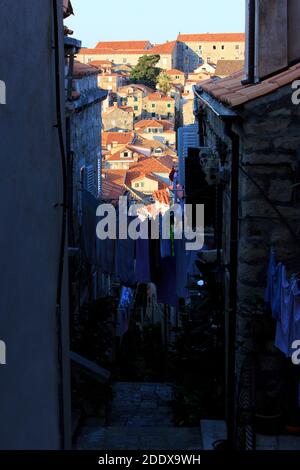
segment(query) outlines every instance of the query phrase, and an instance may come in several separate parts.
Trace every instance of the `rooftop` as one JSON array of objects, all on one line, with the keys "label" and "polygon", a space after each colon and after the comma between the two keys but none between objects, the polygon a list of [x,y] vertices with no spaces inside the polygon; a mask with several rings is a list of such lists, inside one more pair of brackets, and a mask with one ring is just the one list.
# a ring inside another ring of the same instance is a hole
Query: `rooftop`
[{"label": "rooftop", "polygon": [[106,42],[102,41],[100,42],[96,45],[96,49],[101,50],[109,50],[107,49],[116,50],[144,50],[148,49],[151,45],[151,43],[147,40],[143,40],[139,41],[114,41]]},{"label": "rooftop", "polygon": [[231,75],[244,69],[244,61],[242,60],[220,60],[217,62],[217,66],[215,71],[215,75],[223,77]]},{"label": "rooftop", "polygon": [[134,133],[130,132],[104,132],[103,130],[102,135],[102,144],[105,148],[108,145],[110,145],[115,142],[121,145],[125,145],[131,143],[134,137]]},{"label": "rooftop", "polygon": [[91,65],[87,64],[82,64],[81,62],[77,61],[75,61],[74,64],[73,77],[76,78],[81,78],[85,76],[95,75],[99,74],[99,69]]},{"label": "rooftop", "polygon": [[177,40],[183,42],[245,42],[245,33],[207,33],[205,34],[179,34]]},{"label": "rooftop", "polygon": [[174,102],[174,99],[159,92],[155,92],[153,93],[148,95],[146,98],[147,99],[150,101],[167,101]]},{"label": "rooftop", "polygon": [[151,119],[147,120],[141,120],[135,123],[135,129],[139,129],[141,130],[146,128],[151,127],[151,128],[156,127],[158,128],[163,127],[164,130],[174,130],[174,124],[171,122],[167,120],[162,120]]},{"label": "rooftop", "polygon": [[273,92],[282,87],[291,83],[300,78],[300,62],[284,71],[264,80],[257,84],[253,84],[243,85],[242,81],[244,77],[244,73],[241,71],[219,80],[211,79],[197,84],[198,88],[203,90],[221,102],[232,107],[238,106]]},{"label": "rooftop", "polygon": [[175,47],[177,43],[176,39],[175,41],[166,42],[166,43],[153,46],[153,48],[147,51],[147,54],[169,54],[173,53]]}]

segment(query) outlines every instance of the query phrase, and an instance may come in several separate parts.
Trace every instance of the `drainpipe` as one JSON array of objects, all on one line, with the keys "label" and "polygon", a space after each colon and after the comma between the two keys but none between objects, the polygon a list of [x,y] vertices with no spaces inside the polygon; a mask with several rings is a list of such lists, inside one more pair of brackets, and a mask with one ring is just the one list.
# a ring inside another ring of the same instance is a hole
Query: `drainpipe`
[{"label": "drainpipe", "polygon": [[227,136],[231,139],[232,147],[231,170],[231,205],[230,228],[230,275],[229,298],[229,312],[226,319],[227,335],[227,345],[226,350],[227,354],[226,361],[227,368],[226,387],[226,407],[228,438],[228,442],[231,448],[235,446],[236,430],[236,409],[235,405],[236,391],[236,362],[235,358],[236,328],[237,304],[237,277],[238,255],[238,215],[239,209],[238,205],[239,187],[239,154],[240,146],[239,137],[236,133],[232,131],[231,125],[227,125]]},{"label": "drainpipe", "polygon": [[247,25],[246,24],[248,38],[247,39],[247,52],[246,50],[247,58],[247,62],[246,60],[247,67],[245,71],[246,73],[246,78],[241,83],[245,85],[255,83],[255,28],[256,4],[256,0],[248,0]]}]

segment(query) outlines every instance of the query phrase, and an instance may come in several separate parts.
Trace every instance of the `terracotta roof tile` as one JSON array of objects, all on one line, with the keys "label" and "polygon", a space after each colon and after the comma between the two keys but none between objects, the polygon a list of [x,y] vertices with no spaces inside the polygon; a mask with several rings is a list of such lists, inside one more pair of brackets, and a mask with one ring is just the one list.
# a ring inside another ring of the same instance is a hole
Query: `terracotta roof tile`
[{"label": "terracotta roof tile", "polygon": [[124,195],[125,191],[126,193],[126,188],[122,185],[117,184],[112,182],[107,179],[103,178],[102,181],[102,192],[101,199],[104,200],[118,200],[120,196]]},{"label": "terracotta roof tile", "polygon": [[127,171],[128,170],[117,170],[107,169],[103,169],[102,172],[103,175],[106,180],[113,183],[120,185],[124,185],[126,177]]},{"label": "terracotta roof tile", "polygon": [[170,206],[170,194],[168,189],[161,189],[163,190],[154,191],[152,195],[154,199],[155,200],[159,202],[168,206]]},{"label": "terracotta roof tile", "polygon": [[96,49],[103,50],[111,49],[114,50],[145,50],[151,45],[149,41],[147,40],[144,40],[140,41],[120,41],[100,42],[96,45]]},{"label": "terracotta roof tile", "polygon": [[148,50],[147,53],[148,54],[172,54],[177,43],[176,39],[175,41],[165,42],[167,43],[155,45],[153,48]]},{"label": "terracotta roof tile", "polygon": [[130,132],[104,132],[103,130],[102,135],[102,144],[105,148],[108,145],[112,145],[112,143],[116,142],[121,145],[123,144],[125,145],[131,143],[134,137],[134,133]]},{"label": "terracotta roof tile", "polygon": [[184,42],[245,42],[245,33],[208,33],[206,34],[179,34],[177,40]]},{"label": "terracotta roof tile", "polygon": [[233,107],[244,104],[245,103],[268,94],[283,86],[287,85],[295,80],[300,78],[300,63],[292,67],[269,78],[268,78],[257,84],[242,85],[242,81],[244,77],[244,72],[238,72],[228,77],[218,80],[212,79],[198,84],[199,87],[224,103]]},{"label": "terracotta roof tile", "polygon": [[244,61],[242,60],[220,60],[217,62],[217,66],[215,71],[215,75],[218,76],[228,76],[232,74],[240,71],[243,70],[244,66]]},{"label": "terracotta roof tile", "polygon": [[147,100],[152,101],[174,101],[174,99],[168,96],[164,96],[164,95],[158,92],[154,92],[156,93],[149,94],[146,98]]},{"label": "terracotta roof tile", "polygon": [[169,69],[171,70],[167,70],[166,73],[169,75],[184,75],[186,74],[182,71],[177,69]]},{"label": "terracotta roof tile", "polygon": [[74,61],[74,65],[73,76],[74,78],[78,78],[91,75],[95,75],[99,74],[100,70],[95,67],[91,65],[87,64],[84,64],[78,61]]}]

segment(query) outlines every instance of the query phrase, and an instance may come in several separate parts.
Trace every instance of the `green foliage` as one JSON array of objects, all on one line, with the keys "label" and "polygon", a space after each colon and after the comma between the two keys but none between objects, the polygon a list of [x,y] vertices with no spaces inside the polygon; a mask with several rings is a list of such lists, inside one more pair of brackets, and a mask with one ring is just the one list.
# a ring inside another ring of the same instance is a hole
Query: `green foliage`
[{"label": "green foliage", "polygon": [[158,77],[157,82],[159,86],[160,91],[161,91],[166,94],[170,91],[171,87],[171,78],[166,72],[162,72]]},{"label": "green foliage", "polygon": [[160,74],[161,69],[156,66],[160,59],[160,55],[143,55],[139,60],[137,65],[133,69],[130,77],[132,82],[139,83],[152,87],[155,87],[158,75]]}]

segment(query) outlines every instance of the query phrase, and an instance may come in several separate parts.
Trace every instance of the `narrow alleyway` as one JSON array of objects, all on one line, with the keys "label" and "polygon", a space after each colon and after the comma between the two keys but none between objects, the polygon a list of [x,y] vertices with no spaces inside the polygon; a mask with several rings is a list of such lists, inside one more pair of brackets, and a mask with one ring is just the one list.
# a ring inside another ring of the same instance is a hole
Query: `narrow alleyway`
[{"label": "narrow alleyway", "polygon": [[114,398],[109,419],[109,425],[105,427],[100,427],[95,419],[87,420],[77,440],[77,449],[94,450],[201,450],[201,441],[200,428],[183,428],[175,427],[173,423],[171,403],[173,393],[170,385],[155,383],[138,383],[118,382],[113,385]]}]

